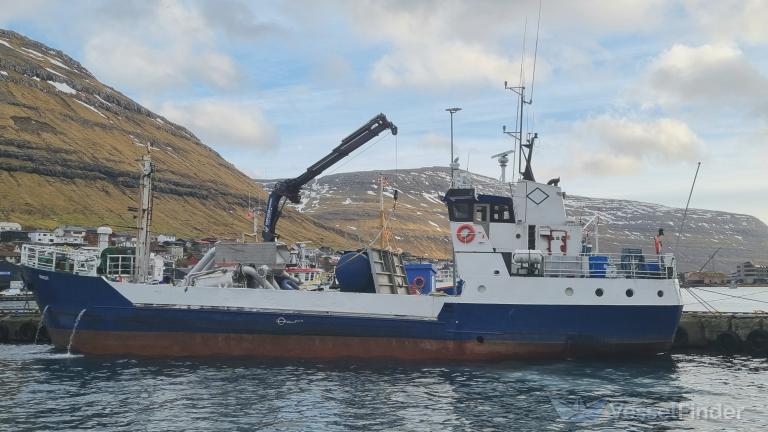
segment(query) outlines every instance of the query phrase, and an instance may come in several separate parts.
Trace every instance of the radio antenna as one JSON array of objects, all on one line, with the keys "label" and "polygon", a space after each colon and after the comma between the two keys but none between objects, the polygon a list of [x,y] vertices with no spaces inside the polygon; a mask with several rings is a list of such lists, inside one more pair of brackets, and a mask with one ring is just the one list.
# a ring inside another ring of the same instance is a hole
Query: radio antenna
[{"label": "radio antenna", "polygon": [[528,105],[532,104],[532,99],[534,87],[537,58],[537,54],[539,41],[539,33],[541,20],[542,10],[542,1],[540,0],[539,5],[538,17],[536,35],[534,54],[532,74],[532,79],[531,84]]}]

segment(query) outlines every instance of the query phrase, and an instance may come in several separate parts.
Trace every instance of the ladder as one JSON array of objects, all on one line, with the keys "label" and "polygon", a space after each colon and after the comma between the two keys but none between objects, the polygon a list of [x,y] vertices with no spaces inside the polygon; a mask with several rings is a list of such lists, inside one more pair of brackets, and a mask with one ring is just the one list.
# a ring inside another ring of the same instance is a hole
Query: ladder
[{"label": "ladder", "polygon": [[388,294],[408,294],[408,283],[401,256],[391,251],[381,249],[369,248],[367,252],[371,267],[371,273],[373,277],[374,285],[377,293]]}]

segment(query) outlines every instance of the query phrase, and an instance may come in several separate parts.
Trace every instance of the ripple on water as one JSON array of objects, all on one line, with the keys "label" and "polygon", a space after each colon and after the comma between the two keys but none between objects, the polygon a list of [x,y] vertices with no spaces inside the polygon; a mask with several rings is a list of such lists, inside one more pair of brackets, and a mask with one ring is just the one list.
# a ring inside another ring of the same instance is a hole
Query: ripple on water
[{"label": "ripple on water", "polygon": [[[513,362],[493,365],[415,366],[384,362],[362,365],[358,363],[337,363],[129,359],[67,355],[44,345],[0,345],[0,429],[35,430],[90,428],[108,431],[159,430],[272,430],[276,431],[323,430],[335,431],[358,430],[647,430],[759,430],[768,427],[764,403],[768,384],[766,359],[681,355],[629,362],[574,361],[529,363]],[[693,407],[731,407],[743,409],[740,419],[726,421],[685,416],[681,418],[659,415],[680,404]],[[564,421],[555,409],[552,401],[568,408],[587,407],[581,411],[567,411],[563,414],[596,412],[595,416],[570,417],[579,421]]]}]

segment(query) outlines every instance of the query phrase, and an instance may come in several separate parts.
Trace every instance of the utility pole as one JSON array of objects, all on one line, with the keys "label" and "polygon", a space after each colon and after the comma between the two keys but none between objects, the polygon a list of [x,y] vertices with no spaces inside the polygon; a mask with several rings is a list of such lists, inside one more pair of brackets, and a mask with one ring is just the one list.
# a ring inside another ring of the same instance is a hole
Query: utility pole
[{"label": "utility pole", "polygon": [[136,283],[146,283],[148,278],[151,240],[151,232],[153,185],[152,175],[154,171],[154,166],[151,160],[151,155],[148,153],[142,157],[142,172],[139,185],[140,191],[138,214],[138,233],[135,254],[134,277]]},{"label": "utility pole", "polygon": [[453,119],[453,115],[457,112],[463,109],[458,107],[454,107],[445,109],[450,113],[450,127],[451,149],[451,157],[450,161],[451,177],[451,188],[455,187],[455,170],[458,169],[458,163],[454,159],[454,148]]}]

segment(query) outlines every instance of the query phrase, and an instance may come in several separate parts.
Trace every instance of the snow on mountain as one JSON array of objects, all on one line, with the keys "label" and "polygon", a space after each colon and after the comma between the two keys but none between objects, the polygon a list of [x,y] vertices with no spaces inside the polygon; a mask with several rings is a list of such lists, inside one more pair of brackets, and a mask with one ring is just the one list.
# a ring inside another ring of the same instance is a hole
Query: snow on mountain
[{"label": "snow on mountain", "polygon": [[[415,254],[446,257],[450,255],[450,248],[447,213],[441,198],[450,183],[450,170],[443,167],[380,171],[387,179],[385,206],[390,210],[392,191],[396,187],[400,192],[395,219],[391,224],[399,241],[397,245]],[[768,261],[768,227],[755,217],[725,212],[690,208],[677,251],[680,272],[697,270],[717,248],[722,248],[706,269],[733,272],[736,264],[747,260]],[[647,252],[653,251],[653,237],[661,227],[665,232],[664,250],[672,253],[683,214],[683,209],[648,203],[626,200],[584,197],[569,194],[567,180],[560,183],[566,194],[566,211],[569,216],[584,223],[598,213],[600,250],[604,252],[619,252],[622,247],[638,247]],[[333,174],[317,179],[304,189],[302,203],[292,207],[325,224],[353,224],[359,228],[358,234],[365,238],[374,238],[378,228],[378,171]],[[475,174],[468,174],[479,193],[510,194],[509,186],[502,185],[495,179]],[[268,190],[275,182],[263,181]]]}]

